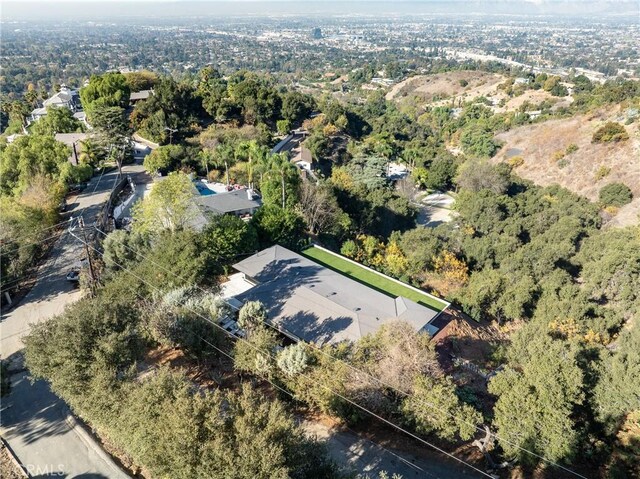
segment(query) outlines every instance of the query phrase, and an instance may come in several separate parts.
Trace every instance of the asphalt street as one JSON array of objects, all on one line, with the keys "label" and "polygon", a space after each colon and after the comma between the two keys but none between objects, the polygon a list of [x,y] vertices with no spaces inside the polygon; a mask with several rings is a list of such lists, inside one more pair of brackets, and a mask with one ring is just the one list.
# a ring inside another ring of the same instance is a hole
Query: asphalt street
[{"label": "asphalt street", "polygon": [[[0,324],[0,355],[12,362],[12,392],[3,399],[0,408],[0,433],[33,477],[102,478],[128,478],[94,440],[70,417],[67,405],[51,392],[46,382],[40,381],[32,383],[21,366],[22,338],[30,332],[31,325],[44,321],[63,312],[65,306],[81,298],[81,292],[64,279],[75,263],[84,256],[82,243],[66,230],[53,247],[48,259],[43,263],[38,272],[38,281],[17,307],[1,315]],[[68,205],[67,215],[75,217],[82,215],[86,225],[92,225],[118,179],[118,172],[113,170],[94,177],[80,195]],[[145,180],[142,165],[128,165],[123,168],[123,173],[132,175],[135,181]]]}]

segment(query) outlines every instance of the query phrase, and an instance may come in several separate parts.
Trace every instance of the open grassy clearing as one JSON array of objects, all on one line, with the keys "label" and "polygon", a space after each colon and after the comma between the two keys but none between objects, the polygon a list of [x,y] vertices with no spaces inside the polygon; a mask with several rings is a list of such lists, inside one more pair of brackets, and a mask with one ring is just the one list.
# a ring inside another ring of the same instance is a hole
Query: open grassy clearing
[{"label": "open grassy clearing", "polygon": [[302,252],[303,255],[323,265],[352,279],[368,286],[378,291],[395,298],[401,296],[437,311],[441,311],[446,307],[446,303],[430,296],[425,293],[421,293],[407,286],[395,282],[388,278],[370,271],[363,267],[357,265],[338,256],[315,247],[311,247]]}]

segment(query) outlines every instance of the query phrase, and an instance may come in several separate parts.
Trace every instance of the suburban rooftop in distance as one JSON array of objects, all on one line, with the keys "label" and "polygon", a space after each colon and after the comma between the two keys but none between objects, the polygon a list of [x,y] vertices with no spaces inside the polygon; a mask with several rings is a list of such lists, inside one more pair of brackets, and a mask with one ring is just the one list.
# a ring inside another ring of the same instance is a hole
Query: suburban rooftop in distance
[{"label": "suburban rooftop in distance", "polygon": [[366,335],[378,331],[383,325],[400,320],[406,321],[419,331],[424,331],[433,336],[439,331],[432,323],[439,312],[403,297],[392,297],[321,265],[281,246],[277,245],[260,252],[234,265],[235,269],[243,273],[248,281],[255,282],[256,286],[236,298],[243,302],[257,300],[262,302],[268,310],[268,317],[273,324],[300,339],[318,344],[356,341]]}]

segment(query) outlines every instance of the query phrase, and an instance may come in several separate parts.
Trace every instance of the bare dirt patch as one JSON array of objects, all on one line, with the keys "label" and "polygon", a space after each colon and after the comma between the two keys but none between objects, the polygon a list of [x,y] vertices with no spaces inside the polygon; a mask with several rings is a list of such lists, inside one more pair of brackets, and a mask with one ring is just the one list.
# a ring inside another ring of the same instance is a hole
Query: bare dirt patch
[{"label": "bare dirt patch", "polygon": [[[624,226],[637,223],[640,212],[640,134],[638,124],[625,125],[631,139],[622,142],[606,144],[595,144],[591,142],[593,132],[607,121],[617,119],[620,114],[619,107],[564,119],[552,120],[539,124],[523,126],[498,135],[497,139],[504,142],[504,146],[494,158],[495,162],[505,161],[510,156],[509,151],[518,151],[525,162],[515,170],[518,175],[543,186],[558,184],[593,201],[597,201],[600,189],[609,183],[622,182],[632,190],[634,199],[631,203],[621,208],[618,212],[608,223],[612,226]],[[566,155],[567,147],[573,143],[579,149]]]},{"label": "bare dirt patch", "polygon": [[[573,98],[570,96],[559,98],[560,97],[555,97],[545,90],[527,90],[520,95],[507,100],[504,106],[494,109],[498,112],[502,112],[515,111],[519,109],[526,103],[528,103],[532,106],[538,105],[543,102],[546,101],[553,103],[552,110],[555,110],[561,107],[568,107],[573,102]],[[534,108],[527,108],[528,112]],[[503,97],[507,98],[506,95]]]},{"label": "bare dirt patch", "polygon": [[498,85],[506,80],[504,76],[492,73],[480,71],[454,71],[429,75],[423,75],[412,77],[394,86],[386,95],[386,99],[400,101],[407,96],[414,96],[426,102],[433,102],[452,97],[460,97],[465,101],[481,96],[490,96],[498,93]]},{"label": "bare dirt patch", "polygon": [[4,479],[22,479],[28,477],[24,471],[20,469],[17,463],[17,459],[14,459],[11,452],[7,448],[4,443],[0,441],[0,470],[2,470],[2,474],[0,476]]}]

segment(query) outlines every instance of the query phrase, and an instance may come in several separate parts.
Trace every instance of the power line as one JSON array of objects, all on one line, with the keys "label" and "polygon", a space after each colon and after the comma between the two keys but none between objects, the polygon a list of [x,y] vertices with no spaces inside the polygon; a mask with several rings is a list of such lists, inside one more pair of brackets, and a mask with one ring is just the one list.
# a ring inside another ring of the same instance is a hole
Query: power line
[{"label": "power line", "polygon": [[[326,356],[340,362],[355,371],[370,378],[379,384],[395,391],[406,397],[411,397],[411,394],[392,385],[354,366],[350,363],[340,358],[333,356],[317,346],[303,341],[304,344]],[[515,443],[501,437],[494,433],[490,432],[488,434],[503,443],[508,444],[521,451],[529,454],[551,465],[574,475],[582,479],[588,479],[588,478],[535,452],[522,447]],[[487,434],[486,430],[471,422],[460,418],[454,414],[424,400],[420,400],[419,403],[427,406],[433,410],[442,412],[457,421],[468,425],[485,434]],[[265,320],[259,320],[265,325],[297,342],[302,340],[277,327]],[[151,260],[146,256],[138,253],[139,256],[149,261],[150,263],[162,268],[167,272],[175,275],[175,273]],[[131,251],[134,251],[121,241],[120,242],[123,246]],[[106,236],[108,234],[95,227],[97,231]],[[195,287],[205,292],[198,284]]]},{"label": "power line", "polygon": [[[28,246],[35,244],[41,243],[56,236],[64,233],[64,230],[57,232],[48,237],[24,243],[20,243],[15,249],[10,252],[12,252],[22,248]],[[42,229],[34,233],[36,235],[48,230],[58,227],[62,225],[71,221],[71,217],[70,219],[65,220],[50,226]],[[0,251],[0,255],[6,255],[7,253]]]},{"label": "power line", "polygon": [[[399,454],[389,450],[380,444],[368,438],[360,436],[357,432],[350,428],[345,427],[355,435],[373,444],[383,450],[387,453],[396,457],[410,467],[426,473],[427,471],[414,464],[406,458]],[[261,375],[260,377],[271,384],[275,388],[291,397],[292,399],[297,400],[294,394],[275,383],[266,376]],[[213,344],[201,336],[197,335],[198,338],[217,351],[233,361],[234,358],[227,352]],[[136,291],[133,292],[144,302],[145,298],[141,294]],[[432,473],[429,473],[437,478],[440,477]],[[235,340],[236,336],[231,335]]]},{"label": "power line", "polygon": [[[469,463],[416,435],[407,430],[360,405],[323,384],[307,376],[311,381],[347,402],[376,418],[430,447],[485,476],[494,479],[492,476]],[[253,349],[260,353],[267,353],[272,359],[276,359],[271,353],[261,350],[249,342],[247,339],[235,336],[220,325],[196,311],[187,307],[186,308],[194,314],[215,326],[229,336],[245,342]],[[162,291],[134,273],[129,269],[122,266],[115,262],[114,263],[118,266],[159,293],[163,292]],[[105,255],[92,245],[88,246],[95,250],[99,255]],[[71,234],[81,241],[83,240],[72,233]]]},{"label": "power line", "polygon": [[51,239],[56,238],[60,238],[64,233],[64,231],[60,231],[45,238],[35,241],[28,242],[26,243],[22,243],[9,250],[9,252],[4,251],[0,252],[0,256],[8,256],[13,254],[18,251],[37,244],[41,244]]}]

